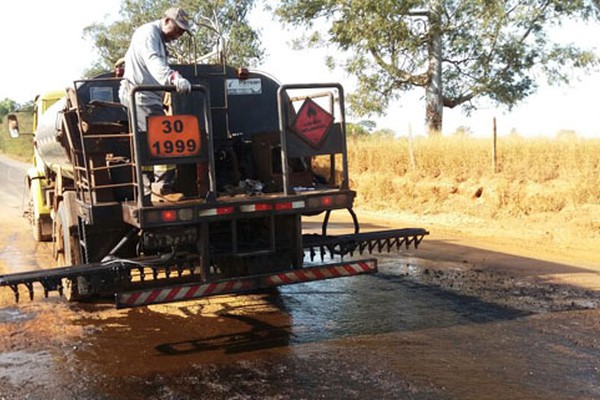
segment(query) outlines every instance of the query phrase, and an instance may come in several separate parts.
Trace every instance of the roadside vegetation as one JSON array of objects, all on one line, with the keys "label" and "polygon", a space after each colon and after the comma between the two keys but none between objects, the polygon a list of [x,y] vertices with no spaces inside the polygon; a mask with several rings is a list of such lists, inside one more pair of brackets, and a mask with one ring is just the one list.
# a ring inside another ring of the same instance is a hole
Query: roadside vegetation
[{"label": "roadside vegetation", "polygon": [[575,137],[564,139],[537,138],[529,139],[511,136],[498,139],[496,168],[492,167],[492,140],[467,137],[432,137],[420,137],[414,140],[412,158],[409,140],[374,137],[350,138],[349,143],[349,156],[351,185],[359,191],[359,203],[376,208],[386,208],[393,204],[402,205],[403,209],[430,212],[454,208],[457,198],[467,198],[473,204],[464,211],[490,216],[511,215],[528,215],[541,212],[560,212],[566,208],[600,203],[600,140],[579,139]]},{"label": "roadside vegetation", "polygon": [[479,226],[488,227],[490,231],[502,225],[516,232],[535,231],[551,240],[586,238],[599,240],[600,234],[600,139],[581,139],[574,135],[565,135],[554,138],[523,138],[516,135],[498,138],[495,167],[492,161],[492,140],[466,136],[435,136],[415,138],[412,144],[407,138],[392,138],[388,136],[373,135],[348,138],[350,187],[357,191],[356,207],[389,215],[408,216],[417,220],[421,218],[465,230]]},{"label": "roadside vegetation", "polygon": [[19,117],[20,129],[24,134],[17,138],[10,138],[6,125],[6,117],[1,118],[0,139],[0,153],[12,158],[27,162],[31,160],[33,156],[33,135],[26,133],[31,132],[32,122],[31,113],[26,112],[24,113],[19,113]]},{"label": "roadside vegetation", "polygon": [[534,237],[550,243],[564,244],[567,239],[583,245],[585,240],[600,240],[600,140],[579,138],[571,132],[554,138],[525,138],[515,135],[498,138],[496,149],[496,163],[492,162],[492,140],[459,135],[449,136],[417,137],[412,142],[407,138],[396,138],[385,135],[353,136],[348,141],[350,187],[357,191],[356,208],[411,221],[466,231],[488,232],[490,236],[502,232],[512,232],[518,237]]},{"label": "roadside vegetation", "polygon": [[[349,136],[348,151],[351,188],[357,191],[356,207],[380,213],[431,216],[451,216],[449,224],[465,218],[469,221],[521,221],[525,225],[555,224],[557,231],[569,232],[600,239],[600,139],[579,139],[576,134],[561,135],[556,138],[523,138],[516,135],[498,138],[495,167],[492,161],[492,140],[461,135],[417,137],[411,143],[406,137],[396,138],[384,131],[380,133]],[[32,136],[24,135],[16,139],[10,139],[3,120],[0,132],[0,153],[27,162],[32,158]],[[30,121],[20,116],[23,131],[27,131]]]}]

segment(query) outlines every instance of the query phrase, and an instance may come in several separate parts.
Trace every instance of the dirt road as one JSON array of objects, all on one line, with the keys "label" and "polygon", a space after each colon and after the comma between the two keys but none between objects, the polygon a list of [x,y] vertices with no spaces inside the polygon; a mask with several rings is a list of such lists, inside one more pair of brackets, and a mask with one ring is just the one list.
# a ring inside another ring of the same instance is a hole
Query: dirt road
[{"label": "dirt road", "polygon": [[[505,240],[483,240],[457,235],[428,221],[426,226],[432,233],[417,250],[381,257],[379,274],[283,287],[271,292],[117,311],[111,304],[73,305],[57,297],[14,305],[11,290],[0,291],[0,399],[457,399],[600,399],[600,319],[598,286],[600,266],[590,257],[567,261],[564,254],[536,250]],[[1,162],[0,175],[0,273],[49,266],[51,246],[33,243],[27,222],[22,216],[22,165]],[[365,230],[401,223],[385,219],[362,218]],[[336,221],[338,229],[346,229],[347,222]],[[307,221],[307,228],[317,228],[316,221]]]}]

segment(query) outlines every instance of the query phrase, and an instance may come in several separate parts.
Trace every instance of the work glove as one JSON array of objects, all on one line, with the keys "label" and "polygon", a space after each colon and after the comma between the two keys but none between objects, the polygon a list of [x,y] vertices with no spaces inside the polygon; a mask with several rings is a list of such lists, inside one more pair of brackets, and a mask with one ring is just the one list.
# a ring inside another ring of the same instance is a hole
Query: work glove
[{"label": "work glove", "polygon": [[187,94],[191,92],[191,83],[186,79],[182,77],[179,73],[176,72],[172,74],[172,82],[175,86],[176,87],[176,91],[181,94]]}]

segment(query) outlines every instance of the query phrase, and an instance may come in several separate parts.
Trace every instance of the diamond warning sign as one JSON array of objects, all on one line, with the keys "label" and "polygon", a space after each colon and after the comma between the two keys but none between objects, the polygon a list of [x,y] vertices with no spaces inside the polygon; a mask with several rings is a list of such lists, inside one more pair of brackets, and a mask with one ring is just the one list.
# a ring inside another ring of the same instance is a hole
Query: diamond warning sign
[{"label": "diamond warning sign", "polygon": [[307,98],[302,105],[299,110],[295,120],[291,128],[297,133],[313,147],[318,148],[326,136],[333,122],[333,116],[321,107],[311,99]]}]

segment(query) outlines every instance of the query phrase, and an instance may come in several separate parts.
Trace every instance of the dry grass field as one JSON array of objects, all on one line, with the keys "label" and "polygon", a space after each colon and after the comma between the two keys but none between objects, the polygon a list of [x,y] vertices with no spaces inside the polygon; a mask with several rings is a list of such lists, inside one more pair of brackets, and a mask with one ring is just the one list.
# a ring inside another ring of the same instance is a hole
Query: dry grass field
[{"label": "dry grass field", "polygon": [[391,204],[402,205],[403,209],[427,212],[456,211],[457,201],[469,200],[467,204],[473,204],[463,211],[469,214],[487,216],[526,216],[547,212],[560,212],[571,208],[600,204],[600,140],[563,140],[543,139],[499,138],[497,146],[497,172],[492,166],[492,145],[490,140],[460,137],[419,138],[413,143],[415,165],[410,162],[408,141],[399,139],[368,138],[354,138],[349,141],[349,160],[352,185],[359,193],[359,203],[375,208],[386,208]]},{"label": "dry grass field", "polygon": [[560,139],[525,139],[514,136],[497,138],[496,169],[492,166],[492,140],[461,136],[419,138],[411,145],[406,138],[357,137],[349,138],[350,186],[358,192],[357,207],[364,210],[447,228],[476,234],[537,241],[556,246],[597,248],[600,259],[600,140],[582,139],[571,136]]}]

